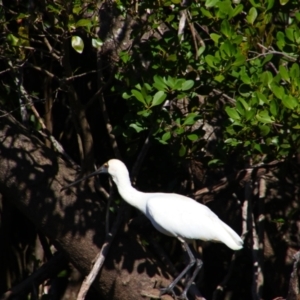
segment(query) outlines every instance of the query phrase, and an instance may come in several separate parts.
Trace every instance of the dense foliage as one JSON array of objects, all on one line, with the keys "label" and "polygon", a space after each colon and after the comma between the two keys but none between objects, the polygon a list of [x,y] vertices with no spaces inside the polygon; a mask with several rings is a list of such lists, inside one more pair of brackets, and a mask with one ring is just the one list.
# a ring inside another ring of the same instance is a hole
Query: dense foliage
[{"label": "dense foliage", "polygon": [[[88,0],[62,1],[56,0],[34,1],[13,1],[5,0],[0,8],[1,32],[0,93],[1,113],[12,112],[24,125],[42,133],[46,144],[81,166],[83,171],[92,171],[95,161],[101,163],[111,157],[116,156],[132,164],[138,158],[147,156],[145,170],[153,170],[153,161],[161,164],[160,175],[152,179],[141,178],[140,185],[150,189],[160,181],[162,190],[193,192],[209,183],[214,183],[215,179],[205,177],[202,173],[217,174],[215,178],[221,178],[228,168],[232,170],[274,161],[287,161],[299,155],[300,137],[300,70],[299,65],[300,43],[300,15],[299,2],[295,0],[252,0],[246,1],[212,0],[185,1],[171,0],[133,2],[122,0],[102,2]],[[187,162],[195,165],[201,161],[201,172],[194,179],[187,167]],[[270,216],[270,222],[281,222],[282,216],[278,213]],[[58,142],[62,144],[64,151],[59,151]],[[188,185],[184,184],[186,180],[194,182]],[[149,142],[152,148],[147,154]],[[178,175],[184,169],[184,175]],[[284,286],[286,293],[287,281]]]}]

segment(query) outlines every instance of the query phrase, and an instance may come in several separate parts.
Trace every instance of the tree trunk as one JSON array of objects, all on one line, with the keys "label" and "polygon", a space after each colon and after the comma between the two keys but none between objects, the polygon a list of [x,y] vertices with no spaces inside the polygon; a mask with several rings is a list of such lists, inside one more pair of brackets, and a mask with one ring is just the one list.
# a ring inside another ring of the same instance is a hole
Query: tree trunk
[{"label": "tree trunk", "polygon": [[[45,234],[49,237],[52,241],[84,275],[88,274],[92,263],[104,240],[105,234],[104,225],[106,203],[100,199],[91,186],[87,183],[82,186],[75,187],[71,190],[61,192],[61,188],[76,179],[76,172],[54,152],[48,148],[35,136],[10,116],[0,118],[0,191],[4,196],[6,201],[10,201],[14,205],[25,215]],[[143,294],[159,294],[154,288],[156,282],[168,283],[161,275],[160,268],[153,255],[137,242],[134,231],[130,229],[130,233],[123,231],[118,233],[114,241],[99,278],[95,281],[94,285],[100,292],[104,299],[141,299]]]}]

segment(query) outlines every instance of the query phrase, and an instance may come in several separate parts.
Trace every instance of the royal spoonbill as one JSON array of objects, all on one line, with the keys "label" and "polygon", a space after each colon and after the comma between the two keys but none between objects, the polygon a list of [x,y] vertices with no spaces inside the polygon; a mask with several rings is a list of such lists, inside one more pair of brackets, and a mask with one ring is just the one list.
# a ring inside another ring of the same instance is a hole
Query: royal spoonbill
[{"label": "royal spoonbill", "polygon": [[189,241],[197,239],[204,241],[222,242],[233,250],[240,250],[243,246],[243,241],[237,233],[222,221],[207,206],[203,205],[188,197],[173,193],[146,193],[136,190],[131,184],[128,170],[124,163],[117,159],[111,159],[96,171],[79,180],[63,188],[64,189],[74,185],[83,180],[95,175],[102,173],[107,173],[111,176],[117,187],[119,194],[125,201],[139,210],[146,215],[156,229],[166,235],[176,237],[183,245],[189,256],[189,263],[185,268],[168,287],[161,290],[161,294],[170,293],[175,296],[174,287],[185,274],[195,265],[195,269],[192,275],[187,282],[179,299],[187,299],[187,293],[191,285],[202,265],[202,261],[194,257],[188,245]]}]

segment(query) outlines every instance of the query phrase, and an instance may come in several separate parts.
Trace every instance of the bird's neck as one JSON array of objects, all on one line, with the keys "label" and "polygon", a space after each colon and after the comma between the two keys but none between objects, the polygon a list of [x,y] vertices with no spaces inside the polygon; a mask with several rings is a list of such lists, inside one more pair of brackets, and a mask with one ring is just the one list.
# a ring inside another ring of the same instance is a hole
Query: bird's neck
[{"label": "bird's neck", "polygon": [[147,199],[146,194],[137,190],[132,186],[129,178],[122,178],[124,179],[117,178],[113,178],[114,182],[115,182],[118,189],[118,191],[120,195],[126,202],[132,206],[133,206],[145,214],[146,212],[146,205]]}]

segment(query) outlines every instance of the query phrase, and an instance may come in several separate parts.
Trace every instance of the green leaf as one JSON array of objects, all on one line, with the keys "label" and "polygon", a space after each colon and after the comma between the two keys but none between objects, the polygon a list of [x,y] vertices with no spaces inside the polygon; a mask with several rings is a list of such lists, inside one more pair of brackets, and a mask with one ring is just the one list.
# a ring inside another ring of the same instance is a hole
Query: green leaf
[{"label": "green leaf", "polygon": [[202,7],[201,6],[200,10],[203,16],[207,17],[208,18],[213,18],[213,16],[210,12],[210,11],[207,10]]},{"label": "green leaf", "polygon": [[295,30],[293,28],[289,27],[290,28],[286,28],[285,31],[286,35],[289,40],[293,42],[295,41],[295,37],[294,34]]},{"label": "green leaf", "polygon": [[158,91],[154,96],[152,102],[152,104],[150,105],[154,106],[161,105],[159,104],[163,103],[167,96],[164,92],[165,91]]},{"label": "green leaf", "polygon": [[181,90],[182,88],[182,86],[185,81],[185,79],[176,79],[175,82],[175,84],[173,88],[175,90]]},{"label": "green leaf", "polygon": [[241,79],[243,82],[244,83],[248,85],[251,85],[251,80],[249,76],[245,73],[241,75]]},{"label": "green leaf", "polygon": [[205,5],[206,8],[208,8],[216,6],[217,3],[221,1],[219,0],[206,0]]},{"label": "green leaf", "polygon": [[181,90],[184,91],[191,89],[194,85],[194,81],[192,80],[189,80],[185,81],[182,85]]},{"label": "green leaf", "polygon": [[271,72],[270,71],[266,71],[260,75],[260,79],[263,84],[267,86],[270,85],[270,84],[273,80],[273,76]]},{"label": "green leaf", "polygon": [[183,134],[185,131],[183,127],[178,127],[180,128],[177,128],[175,132],[179,135]]},{"label": "green leaf", "polygon": [[10,45],[16,46],[18,44],[19,40],[19,38],[18,38],[12,34],[8,34],[6,37],[7,40]]},{"label": "green leaf", "polygon": [[92,23],[90,19],[81,19],[77,22],[76,22],[75,26],[78,27],[88,27],[88,28],[92,26]]},{"label": "green leaf", "polygon": [[245,113],[245,117],[247,121],[252,120],[254,117],[256,113],[257,112],[253,109],[252,109],[248,111],[246,109]]},{"label": "green leaf", "polygon": [[93,38],[92,39],[92,46],[97,49],[100,50],[103,44],[102,40],[98,38],[97,39]]},{"label": "green leaf", "polygon": [[176,84],[176,79],[170,76],[168,76],[166,80],[165,78],[164,81],[171,89],[175,89],[174,88]]},{"label": "green leaf", "polygon": [[290,0],[281,0],[279,1],[282,6],[286,5],[289,1]]},{"label": "green leaf", "polygon": [[144,104],[146,104],[146,102],[141,92],[138,91],[134,89],[132,89],[131,92],[135,97],[137,100]]},{"label": "green leaf", "polygon": [[279,68],[279,74],[280,74],[282,79],[288,82],[290,82],[290,77],[287,69],[282,65],[280,65]]},{"label": "green leaf", "polygon": [[243,7],[244,8],[242,4],[238,4],[233,10],[230,14],[230,19],[234,17],[239,14],[239,13],[243,11]]},{"label": "green leaf", "polygon": [[232,108],[227,106],[225,109],[225,110],[229,117],[233,119],[234,120],[239,120],[241,119],[240,116],[235,108]]},{"label": "green leaf", "polygon": [[130,94],[129,96],[127,92],[124,92],[122,95],[123,99],[127,100],[128,99],[131,97]]},{"label": "green leaf", "polygon": [[273,81],[270,85],[270,88],[273,93],[278,99],[282,99],[285,94],[284,92],[285,92],[283,87],[278,85],[274,82]]},{"label": "green leaf", "polygon": [[221,31],[227,38],[231,38],[232,34],[232,31],[231,26],[227,19],[224,19],[221,24]]},{"label": "green leaf", "polygon": [[218,82],[222,82],[225,78],[224,75],[220,74],[219,74],[213,78]]},{"label": "green leaf", "polygon": [[270,111],[273,116],[276,117],[278,113],[278,107],[277,103],[275,99],[273,99],[272,101],[271,99],[270,106]]},{"label": "green leaf", "polygon": [[228,138],[230,139],[226,139],[225,142],[226,144],[230,144],[230,145],[235,147],[236,146],[242,143],[242,142],[234,138]]},{"label": "green leaf", "polygon": [[243,65],[245,64],[246,58],[244,55],[239,54],[234,57],[236,58],[232,65],[234,66],[238,66]]},{"label": "green leaf", "polygon": [[150,115],[152,111],[147,109],[148,110],[139,111],[137,114],[142,116],[146,118]]},{"label": "green leaf", "polygon": [[255,143],[253,148],[257,150],[261,153],[263,153],[263,151],[260,144],[256,143]]},{"label": "green leaf", "polygon": [[198,117],[198,114],[194,113],[190,113],[190,115],[189,113],[183,123],[183,125],[194,125],[196,121],[195,120],[196,117]]},{"label": "green leaf", "polygon": [[299,79],[300,75],[299,66],[297,63],[294,63],[290,69],[290,74],[291,78],[295,80]]},{"label": "green leaf", "polygon": [[253,7],[249,10],[249,12],[246,18],[249,23],[253,25],[254,22],[257,17],[258,14],[256,9],[257,8]]},{"label": "green leaf", "polygon": [[290,109],[293,109],[297,107],[299,103],[298,103],[297,99],[290,95],[284,95],[282,99],[282,102],[284,106]]},{"label": "green leaf", "polygon": [[273,58],[273,54],[270,54],[266,55],[262,63],[262,65],[264,65],[268,62]]},{"label": "green leaf", "polygon": [[71,43],[73,49],[77,52],[81,54],[83,51],[84,47],[84,43],[82,39],[80,38],[82,37],[76,36],[72,36]]},{"label": "green leaf", "polygon": [[250,110],[250,108],[248,104],[243,98],[239,98],[238,101],[238,102],[242,103],[242,104],[245,109],[246,110]]},{"label": "green leaf", "polygon": [[170,139],[171,137],[171,132],[167,132],[163,134],[162,139],[164,141],[166,141]]},{"label": "green leaf", "polygon": [[268,5],[267,6],[267,10],[273,9],[272,8],[274,5],[274,0],[267,0]]},{"label": "green leaf", "polygon": [[256,93],[256,94],[260,102],[259,104],[269,103],[268,102],[268,101],[267,97],[263,94],[259,92]]},{"label": "green leaf", "polygon": [[138,133],[142,131],[147,129],[146,128],[141,126],[139,125],[141,124],[136,123],[138,124],[133,124],[135,123],[131,124],[128,126],[136,130],[137,134]]},{"label": "green leaf", "polygon": [[278,31],[276,35],[277,42],[276,43],[279,49],[282,50],[283,50],[284,47],[286,43],[285,42],[285,36],[283,32],[279,31]]},{"label": "green leaf", "polygon": [[270,131],[270,127],[266,125],[260,125],[259,127],[261,135],[264,136],[268,135]]},{"label": "green leaf", "polygon": [[124,63],[127,63],[130,59],[131,57],[127,51],[121,51],[119,54],[119,56]]},{"label": "green leaf", "polygon": [[183,145],[182,144],[179,150],[179,156],[181,157],[185,156],[186,152],[186,147]]},{"label": "green leaf", "polygon": [[259,114],[256,115],[257,120],[261,122],[266,124],[267,123],[273,123],[274,121],[269,115],[268,111],[266,110],[262,110],[264,111],[260,111]]},{"label": "green leaf", "polygon": [[196,134],[191,134],[187,135],[187,138],[192,141],[196,141],[198,139],[198,135]]},{"label": "green leaf", "polygon": [[213,159],[208,162],[208,166],[218,165],[222,165],[223,162],[219,159]]},{"label": "green leaf", "polygon": [[210,55],[205,56],[205,60],[207,64],[211,67],[215,69],[218,68],[217,66],[220,61],[218,58],[209,54]]},{"label": "green leaf", "polygon": [[214,42],[216,46],[218,45],[220,37],[222,36],[215,33],[211,33],[210,36],[211,38]]},{"label": "green leaf", "polygon": [[197,52],[197,56],[200,57],[203,52],[205,51],[206,47],[205,46],[201,46],[198,50]]},{"label": "green leaf", "polygon": [[58,278],[64,278],[69,276],[69,271],[65,269],[61,271],[55,276]]}]

